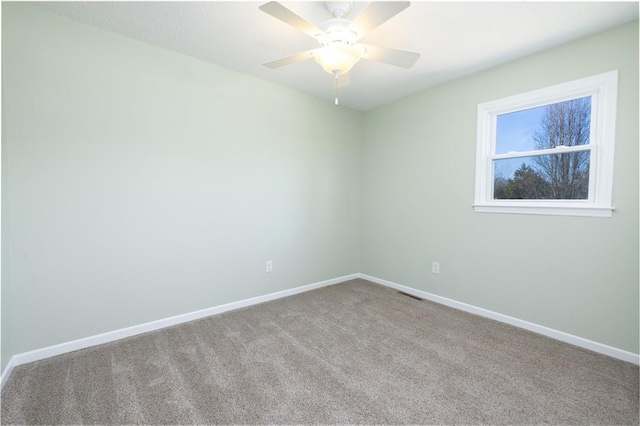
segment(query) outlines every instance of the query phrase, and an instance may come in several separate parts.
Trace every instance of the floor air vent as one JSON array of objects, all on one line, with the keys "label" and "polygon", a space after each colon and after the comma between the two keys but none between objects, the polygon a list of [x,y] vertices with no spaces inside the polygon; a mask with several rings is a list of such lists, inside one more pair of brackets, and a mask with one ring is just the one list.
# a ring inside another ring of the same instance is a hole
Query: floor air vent
[{"label": "floor air vent", "polygon": [[404,292],[400,291],[398,291],[398,293],[411,298],[418,300],[425,300],[421,298]]}]

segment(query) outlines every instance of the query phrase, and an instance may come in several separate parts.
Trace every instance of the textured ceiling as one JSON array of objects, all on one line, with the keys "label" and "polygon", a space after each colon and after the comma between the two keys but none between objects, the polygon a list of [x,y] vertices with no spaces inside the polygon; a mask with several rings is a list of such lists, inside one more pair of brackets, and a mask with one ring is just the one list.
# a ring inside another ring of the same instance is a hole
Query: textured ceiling
[{"label": "textured ceiling", "polygon": [[[365,36],[362,42],[416,52],[423,55],[410,70],[362,59],[350,72],[351,84],[340,89],[340,104],[359,110],[367,110],[417,92],[429,87],[638,19],[638,2],[456,2],[443,1],[439,2],[413,2],[410,7]],[[53,2],[33,3],[39,7],[84,23],[201,59],[214,64],[325,99],[333,103],[332,79],[312,59],[274,70],[263,67],[264,63],[317,47],[314,39],[257,9],[265,2]],[[303,18],[319,26],[329,17],[323,2],[281,2],[287,7]],[[348,18],[353,19],[369,2],[356,2]]]}]

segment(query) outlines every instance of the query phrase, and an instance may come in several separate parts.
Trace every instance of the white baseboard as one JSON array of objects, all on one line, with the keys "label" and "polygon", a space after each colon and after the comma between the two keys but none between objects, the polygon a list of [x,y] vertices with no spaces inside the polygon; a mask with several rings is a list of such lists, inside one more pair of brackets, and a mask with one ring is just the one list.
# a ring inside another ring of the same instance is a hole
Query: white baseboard
[{"label": "white baseboard", "polygon": [[152,331],[237,309],[313,290],[357,278],[359,274],[353,274],[340,277],[269,294],[187,313],[138,325],[51,346],[19,354],[12,356],[2,374],[0,389],[4,386],[15,367],[24,364],[78,350],[114,341],[128,337]]},{"label": "white baseboard", "polygon": [[4,386],[16,366],[129,337],[241,308],[297,294],[357,278],[361,278],[366,280],[392,288],[441,304],[525,329],[561,341],[618,359],[640,365],[640,355],[556,330],[451,299],[364,274],[357,273],[290,289],[239,301],[146,323],[51,346],[12,356],[3,372],[0,381],[0,390]]},{"label": "white baseboard", "polygon": [[0,381],[0,389],[4,388],[4,386],[11,374],[15,366],[15,361],[13,356],[9,361],[2,374]]},{"label": "white baseboard", "polygon": [[444,305],[521,328],[567,343],[577,346],[618,359],[638,365],[640,365],[640,355],[593,341],[550,328],[502,314],[444,297],[439,296],[399,284],[360,273],[357,277],[376,283],[425,299]]}]

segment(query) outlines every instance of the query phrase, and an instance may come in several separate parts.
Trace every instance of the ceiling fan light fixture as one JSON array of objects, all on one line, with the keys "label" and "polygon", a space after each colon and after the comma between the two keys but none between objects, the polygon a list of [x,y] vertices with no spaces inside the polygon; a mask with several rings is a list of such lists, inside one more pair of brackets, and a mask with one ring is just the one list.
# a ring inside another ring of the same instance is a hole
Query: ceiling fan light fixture
[{"label": "ceiling fan light fixture", "polygon": [[363,56],[368,60],[386,63],[405,68],[411,68],[420,56],[416,53],[370,45],[358,44],[359,39],[370,31],[376,28],[405,9],[411,4],[407,1],[373,1],[361,11],[355,19],[351,20],[345,19],[353,7],[353,1],[328,1],[324,4],[331,17],[318,27],[302,18],[275,0],[259,6],[260,10],[316,39],[320,47],[264,64],[268,68],[275,69],[289,64],[303,61],[312,57],[325,71],[333,76],[335,101],[338,106],[338,77],[348,73]]},{"label": "ceiling fan light fixture", "polygon": [[331,44],[317,49],[314,53],[314,59],[326,72],[332,75],[339,75],[349,72],[354,65],[360,60],[364,52],[357,46],[346,44]]}]

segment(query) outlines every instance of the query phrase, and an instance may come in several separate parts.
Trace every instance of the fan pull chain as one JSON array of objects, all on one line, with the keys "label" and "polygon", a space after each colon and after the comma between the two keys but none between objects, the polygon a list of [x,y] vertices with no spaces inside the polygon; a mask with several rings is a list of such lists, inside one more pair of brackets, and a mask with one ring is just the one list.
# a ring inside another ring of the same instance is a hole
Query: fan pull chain
[{"label": "fan pull chain", "polygon": [[335,105],[337,106],[339,105],[338,94],[338,79],[339,75],[338,71],[334,71],[335,78],[334,79],[334,87]]}]

